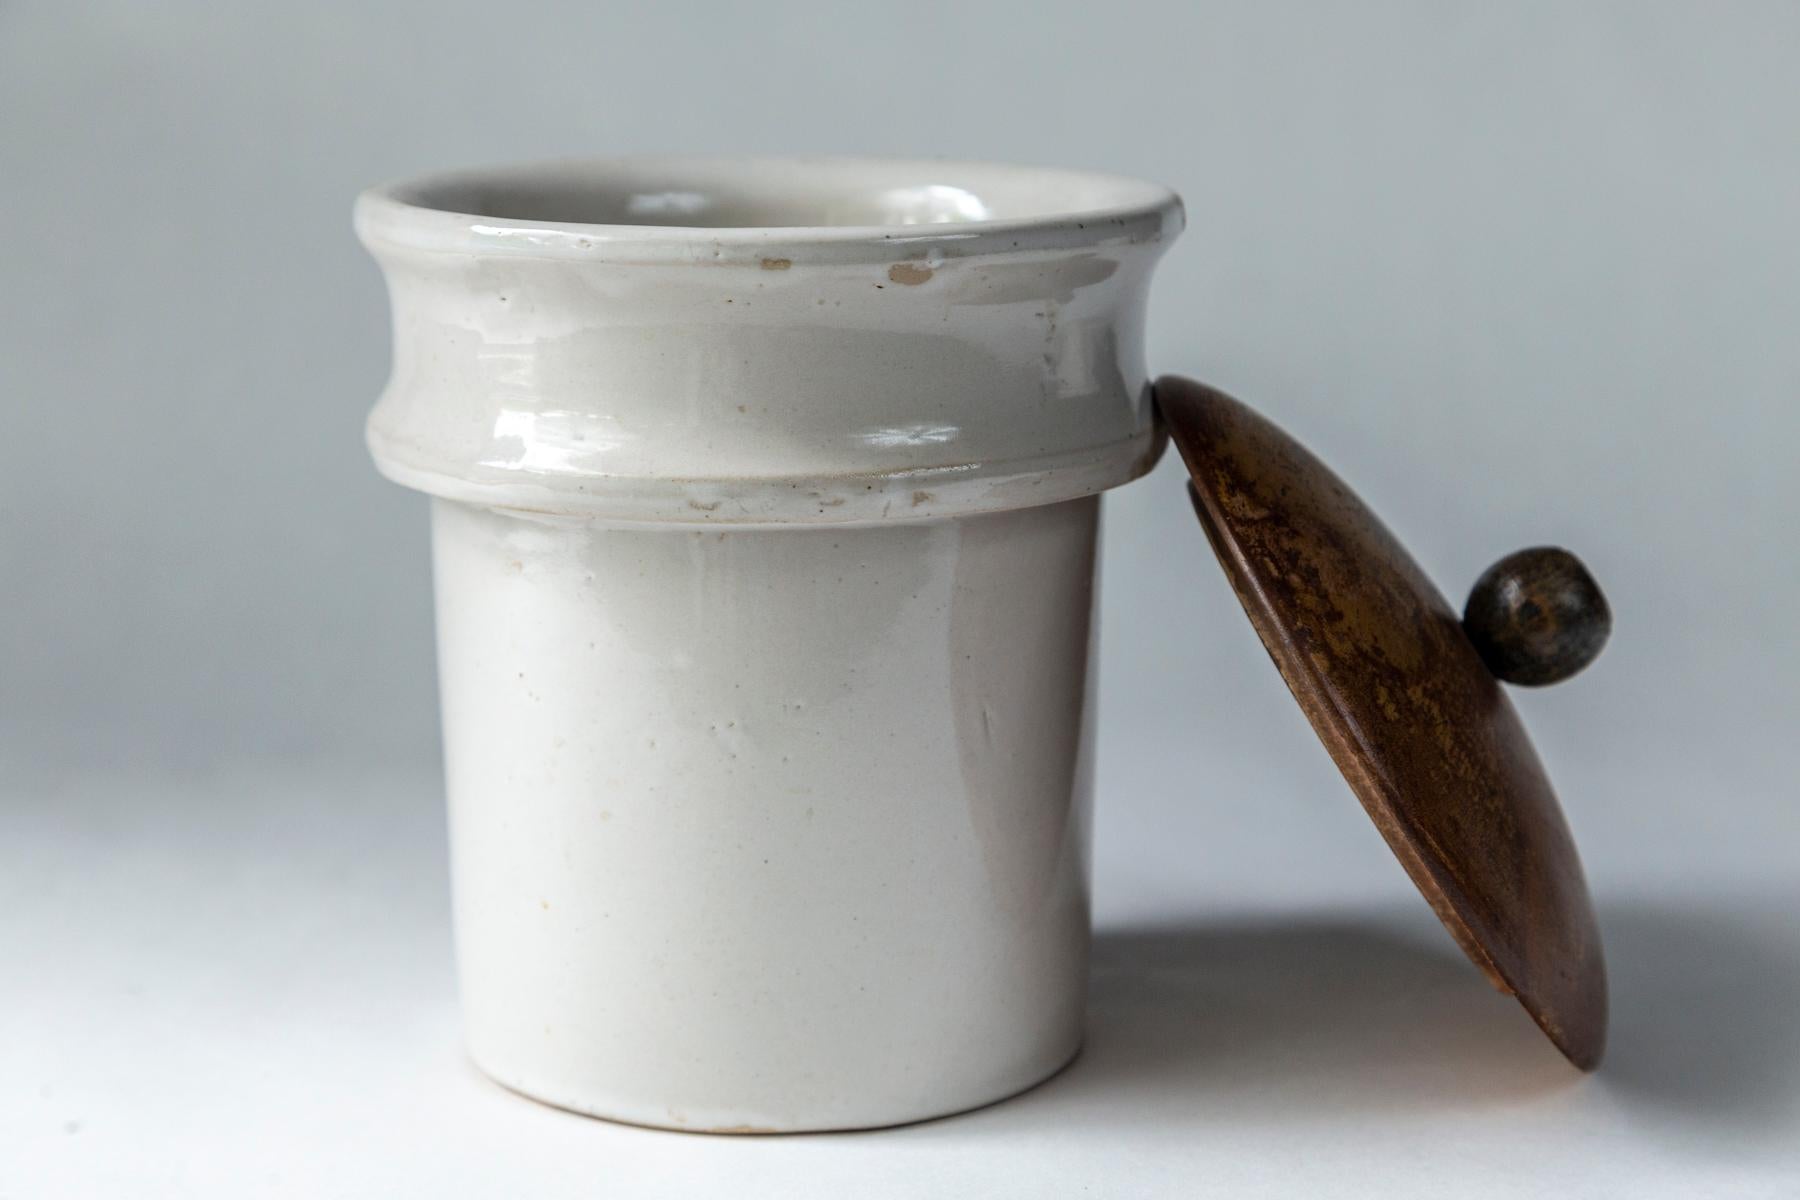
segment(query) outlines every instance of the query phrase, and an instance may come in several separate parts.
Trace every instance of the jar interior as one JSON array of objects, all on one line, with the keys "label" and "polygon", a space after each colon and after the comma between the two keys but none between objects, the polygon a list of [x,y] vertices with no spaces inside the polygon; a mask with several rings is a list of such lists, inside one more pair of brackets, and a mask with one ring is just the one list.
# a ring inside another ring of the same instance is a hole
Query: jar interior
[{"label": "jar interior", "polygon": [[794,228],[906,226],[1045,219],[1103,211],[1140,201],[1134,181],[1080,172],[980,164],[826,159],[822,160],[627,160],[580,162],[474,173],[417,184],[396,198],[421,207],[505,221],[696,228]]}]

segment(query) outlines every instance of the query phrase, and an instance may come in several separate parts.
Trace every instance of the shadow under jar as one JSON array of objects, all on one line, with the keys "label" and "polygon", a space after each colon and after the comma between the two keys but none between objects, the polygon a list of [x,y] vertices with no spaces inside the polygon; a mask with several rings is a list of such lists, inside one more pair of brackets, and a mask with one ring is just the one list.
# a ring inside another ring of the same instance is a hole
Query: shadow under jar
[{"label": "shadow under jar", "polygon": [[1095,557],[1100,492],[1147,472],[1161,450],[1141,343],[1151,267],[1183,223],[1175,194],[1152,184],[1087,173],[939,162],[673,159],[584,162],[451,174],[373,190],[358,201],[357,230],[386,273],[394,311],[394,374],[368,424],[369,445],[385,475],[432,495],[438,633],[460,977],[471,1054],[502,1084],[559,1106],[630,1122],[695,1130],[798,1131],[893,1125],[978,1106],[1031,1086],[1067,1063],[1080,1043],[1087,948]]}]

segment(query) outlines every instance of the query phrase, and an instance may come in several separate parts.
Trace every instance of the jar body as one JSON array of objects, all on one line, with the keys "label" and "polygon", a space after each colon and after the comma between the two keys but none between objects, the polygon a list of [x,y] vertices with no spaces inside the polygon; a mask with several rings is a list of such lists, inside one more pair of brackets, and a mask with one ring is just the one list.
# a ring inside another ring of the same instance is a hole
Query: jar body
[{"label": "jar body", "polygon": [[431,495],[457,936],[470,1050],[486,1072],[520,1092],[583,1112],[678,1129],[791,1131],[889,1125],[964,1110],[1029,1086],[1067,1062],[1079,1044],[1086,945],[1094,566],[1100,493],[1149,471],[1161,450],[1141,346],[1150,269],[1182,219],[1168,190],[1107,176],[971,164],[804,160],[615,160],[465,173],[375,190],[358,202],[357,230],[385,272],[393,308],[394,369],[366,431],[382,473]]},{"label": "jar body", "polygon": [[1093,579],[1099,497],[918,524],[721,531],[624,528],[495,512],[441,499],[434,504],[434,545],[458,957],[470,1053],[487,1074],[515,1089],[564,1107],[633,1123],[699,1130],[841,1129],[893,1124],[979,1106],[1028,1087],[1065,1064],[1079,1047],[1088,929]]}]

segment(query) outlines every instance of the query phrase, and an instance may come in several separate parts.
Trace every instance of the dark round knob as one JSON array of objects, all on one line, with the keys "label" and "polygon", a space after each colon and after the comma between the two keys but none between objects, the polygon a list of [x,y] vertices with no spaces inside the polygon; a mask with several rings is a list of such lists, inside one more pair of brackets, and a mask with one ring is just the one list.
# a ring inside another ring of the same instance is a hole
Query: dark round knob
[{"label": "dark round knob", "polygon": [[1509,683],[1534,686],[1556,683],[1580,672],[1597,657],[1611,632],[1611,613],[1606,599],[1589,571],[1572,553],[1555,547],[1535,547],[1511,553],[1486,570],[1473,586],[1464,613],[1463,628],[1493,675]]}]

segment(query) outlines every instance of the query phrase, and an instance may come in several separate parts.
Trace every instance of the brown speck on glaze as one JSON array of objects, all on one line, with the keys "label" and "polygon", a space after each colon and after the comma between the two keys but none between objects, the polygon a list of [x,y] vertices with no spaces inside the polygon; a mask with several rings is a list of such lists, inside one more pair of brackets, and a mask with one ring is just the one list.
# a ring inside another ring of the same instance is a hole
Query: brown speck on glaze
[{"label": "brown speck on glaze", "polygon": [[933,269],[921,263],[895,263],[888,269],[887,276],[890,281],[903,285],[914,286],[928,282],[934,275]]},{"label": "brown speck on glaze", "polygon": [[792,268],[792,260],[788,258],[776,258],[766,257],[761,259],[760,265],[763,270],[778,271],[784,271]]},{"label": "brown speck on glaze", "polygon": [[690,499],[687,503],[689,507],[698,511],[709,512],[717,510],[720,506],[720,502],[703,503],[697,500]]},{"label": "brown speck on glaze", "polygon": [[933,493],[926,491],[914,491],[912,494],[912,505],[916,507],[929,502],[934,499]]}]

